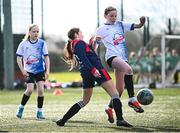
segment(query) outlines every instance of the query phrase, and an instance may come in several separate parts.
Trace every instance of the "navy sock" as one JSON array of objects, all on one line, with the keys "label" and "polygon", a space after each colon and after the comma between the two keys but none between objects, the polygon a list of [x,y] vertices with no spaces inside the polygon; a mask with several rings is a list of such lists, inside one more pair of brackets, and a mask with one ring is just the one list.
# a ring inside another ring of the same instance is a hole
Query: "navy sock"
[{"label": "navy sock", "polygon": [[40,96],[42,97],[38,96],[37,100],[38,104],[37,103],[38,108],[42,108],[43,106],[44,96]]},{"label": "navy sock", "polygon": [[25,106],[30,97],[31,96],[28,96],[24,94],[21,101],[21,105]]},{"label": "navy sock", "polygon": [[125,75],[124,78],[125,82],[125,86],[127,90],[129,98],[134,97],[134,88],[133,79],[133,75]]},{"label": "navy sock", "polygon": [[111,101],[113,101],[113,106],[116,114],[117,120],[123,120],[122,106],[122,104],[119,98],[115,98]]},{"label": "navy sock", "polygon": [[72,117],[77,113],[78,113],[81,108],[81,106],[77,103],[75,103],[66,113],[63,117],[62,119],[62,123],[63,121],[64,123]]}]

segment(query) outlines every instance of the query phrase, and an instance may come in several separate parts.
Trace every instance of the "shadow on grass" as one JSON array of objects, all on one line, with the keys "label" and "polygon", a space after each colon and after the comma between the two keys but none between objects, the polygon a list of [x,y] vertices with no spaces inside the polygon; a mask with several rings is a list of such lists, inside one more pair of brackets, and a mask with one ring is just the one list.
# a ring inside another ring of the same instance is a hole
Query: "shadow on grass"
[{"label": "shadow on grass", "polygon": [[19,119],[19,120],[23,119],[21,120],[30,121],[28,120],[32,121],[36,120],[37,121],[41,121],[50,120],[48,119],[39,119],[35,117],[27,117],[23,118]]},{"label": "shadow on grass", "polygon": [[74,121],[70,120],[67,122],[71,123],[75,123],[84,124],[97,124],[95,122],[89,121],[76,121],[78,120]]},{"label": "shadow on grass", "polygon": [[[118,127],[114,125],[112,126],[103,125],[102,123],[98,123],[91,121],[75,120],[70,120],[66,123],[71,123],[70,125],[68,124],[65,125],[65,127],[81,127],[82,124],[82,127],[99,127],[103,128],[102,127],[116,130],[117,131],[134,132],[180,132],[180,128],[179,127],[163,126],[158,127],[146,126],[135,126],[130,128],[124,127]],[[55,122],[58,120],[54,118],[48,118],[44,120],[41,121],[46,121],[46,120],[50,121]],[[29,118],[24,118],[24,120],[37,120],[36,118],[28,117]],[[2,132],[1,129],[0,132]]]},{"label": "shadow on grass", "polygon": [[[51,118],[39,119],[35,117],[23,117],[22,120],[29,120],[27,121],[31,120],[42,121],[51,121],[55,122],[59,119],[53,118]],[[16,118],[20,120],[22,119]]]},{"label": "shadow on grass", "polygon": [[9,131],[6,131],[0,130],[0,132],[1,132],[5,133]]},{"label": "shadow on grass", "polygon": [[138,132],[180,132],[180,128],[172,127],[166,127],[168,126],[162,127],[153,127],[147,126],[149,127],[145,126],[141,126],[143,127],[133,127],[129,128],[123,127],[107,127],[109,128],[123,131]]},{"label": "shadow on grass", "polygon": [[[82,121],[74,120],[71,120],[67,121],[67,123],[71,123],[84,124],[97,124],[95,122],[87,121]],[[51,121],[55,122],[58,121],[54,119]],[[78,124],[78,126],[79,126],[79,125]]]}]

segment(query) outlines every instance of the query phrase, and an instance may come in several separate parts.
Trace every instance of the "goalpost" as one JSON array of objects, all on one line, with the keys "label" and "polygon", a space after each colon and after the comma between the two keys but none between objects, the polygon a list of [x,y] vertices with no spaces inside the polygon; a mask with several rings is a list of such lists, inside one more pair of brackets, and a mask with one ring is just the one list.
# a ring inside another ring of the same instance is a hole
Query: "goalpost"
[{"label": "goalpost", "polygon": [[178,35],[165,35],[163,34],[161,38],[161,44],[162,58],[161,73],[162,82],[162,86],[164,89],[167,85],[166,78],[166,62],[165,58],[166,54],[165,52],[166,40],[169,39],[180,39],[180,36]]}]

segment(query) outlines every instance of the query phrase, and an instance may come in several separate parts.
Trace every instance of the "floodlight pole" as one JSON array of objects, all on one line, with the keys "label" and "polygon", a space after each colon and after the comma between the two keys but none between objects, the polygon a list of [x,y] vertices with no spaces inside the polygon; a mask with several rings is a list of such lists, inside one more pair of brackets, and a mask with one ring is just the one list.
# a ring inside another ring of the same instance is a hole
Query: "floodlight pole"
[{"label": "floodlight pole", "polygon": [[13,86],[14,80],[14,52],[13,39],[12,28],[12,24],[11,7],[11,0],[3,0],[3,9],[4,17],[3,34],[4,49],[3,54],[4,59],[3,57],[4,64],[4,87],[7,89],[12,89],[15,87]]},{"label": "floodlight pole", "polygon": [[34,7],[33,0],[31,0],[31,23],[34,23],[34,10],[33,5]]},{"label": "floodlight pole", "polygon": [[125,20],[124,19],[124,13],[123,4],[123,0],[121,0],[121,21]]},{"label": "floodlight pole", "polygon": [[100,22],[99,17],[99,0],[97,0],[97,26],[98,28],[100,24],[99,20]]},{"label": "floodlight pole", "polygon": [[[99,0],[97,0],[97,29],[100,25],[100,21],[99,14]],[[98,55],[100,55],[100,46],[97,50]]]},{"label": "floodlight pole", "polygon": [[1,32],[1,0],[0,1],[0,34]]},{"label": "floodlight pole", "polygon": [[44,39],[44,0],[41,0],[41,18],[42,32],[42,39]]},{"label": "floodlight pole", "polygon": [[163,34],[161,38],[161,45],[162,59],[162,67],[161,74],[162,76],[161,75],[162,81],[162,87],[165,88],[166,87],[165,82],[165,35]]}]

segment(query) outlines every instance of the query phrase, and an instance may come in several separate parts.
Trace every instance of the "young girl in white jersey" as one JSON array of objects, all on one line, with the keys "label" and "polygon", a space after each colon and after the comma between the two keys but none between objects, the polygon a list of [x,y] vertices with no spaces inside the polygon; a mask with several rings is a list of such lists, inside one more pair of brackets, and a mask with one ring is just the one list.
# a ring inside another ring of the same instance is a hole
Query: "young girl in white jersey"
[{"label": "young girl in white jersey", "polygon": [[26,80],[26,83],[27,87],[24,93],[20,104],[16,113],[17,118],[22,118],[24,107],[29,99],[34,89],[34,84],[37,83],[37,91],[38,95],[37,100],[37,112],[36,117],[39,119],[45,119],[42,109],[43,105],[44,97],[43,93],[44,89],[44,83],[47,78],[48,78],[50,67],[50,63],[48,54],[48,50],[46,44],[44,40],[38,38],[39,34],[39,29],[38,25],[34,24],[31,24],[28,29],[28,31],[25,36],[22,42],[20,43],[16,52],[17,58],[17,63],[22,73]]},{"label": "young girl in white jersey", "polygon": [[[105,23],[97,29],[96,34],[96,42],[102,41],[105,47],[106,47],[106,51],[105,58],[108,65],[115,70],[116,87],[119,93],[120,97],[124,89],[124,82],[129,96],[129,100],[128,105],[133,108],[136,112],[140,113],[144,112],[135,98],[134,94],[133,77],[133,71],[131,67],[128,63],[128,51],[126,46],[125,37],[125,33],[129,31],[133,30],[136,28],[140,28],[144,25],[145,21],[145,17],[141,17],[140,19],[140,23],[138,24],[128,23],[117,21],[117,12],[116,8],[112,7],[108,7],[105,9],[104,16],[106,20],[106,23]],[[109,122],[113,123],[114,121],[112,109],[113,107],[112,101],[110,101],[108,108],[105,109],[106,113],[108,114],[108,118]],[[95,51],[97,49],[97,45],[95,45],[94,47]]]}]

